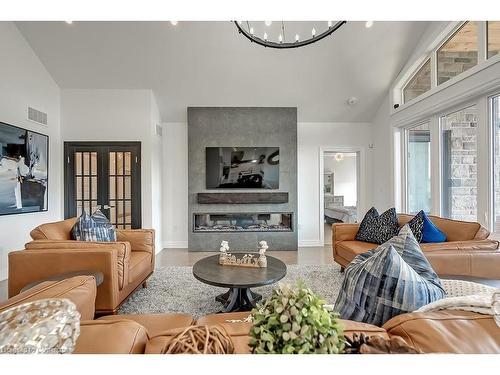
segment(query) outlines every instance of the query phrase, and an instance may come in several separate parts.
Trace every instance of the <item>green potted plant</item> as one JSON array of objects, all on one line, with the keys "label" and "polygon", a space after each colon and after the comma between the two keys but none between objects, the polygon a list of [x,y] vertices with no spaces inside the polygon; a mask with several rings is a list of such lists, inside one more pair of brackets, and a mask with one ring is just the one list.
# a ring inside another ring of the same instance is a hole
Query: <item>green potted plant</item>
[{"label": "green potted plant", "polygon": [[250,332],[250,339],[249,344],[253,353],[296,354],[317,353],[334,354],[343,352],[345,342],[342,327],[338,320],[338,315],[325,307],[325,301],[305,286],[300,280],[296,285],[281,285],[273,291],[270,298],[260,303],[252,312],[253,326]]}]

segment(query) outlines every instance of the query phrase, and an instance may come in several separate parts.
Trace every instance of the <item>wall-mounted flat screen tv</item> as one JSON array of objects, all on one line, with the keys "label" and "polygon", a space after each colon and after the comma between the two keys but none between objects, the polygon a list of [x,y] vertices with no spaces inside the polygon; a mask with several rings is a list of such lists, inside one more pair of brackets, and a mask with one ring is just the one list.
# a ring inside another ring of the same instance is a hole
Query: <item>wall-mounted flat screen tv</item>
[{"label": "wall-mounted flat screen tv", "polygon": [[206,189],[279,189],[279,147],[206,147]]}]

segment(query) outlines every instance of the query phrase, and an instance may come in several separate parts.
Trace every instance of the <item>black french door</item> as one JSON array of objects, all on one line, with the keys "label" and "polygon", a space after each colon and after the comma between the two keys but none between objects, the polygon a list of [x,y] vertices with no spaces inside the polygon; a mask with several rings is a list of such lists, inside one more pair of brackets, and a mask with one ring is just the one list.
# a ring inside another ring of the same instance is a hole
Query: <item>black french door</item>
[{"label": "black french door", "polygon": [[141,228],[141,166],[140,162],[141,142],[64,142],[65,166],[65,204],[64,208],[65,218],[80,216],[84,210],[91,215],[98,207],[118,229],[134,229]]}]

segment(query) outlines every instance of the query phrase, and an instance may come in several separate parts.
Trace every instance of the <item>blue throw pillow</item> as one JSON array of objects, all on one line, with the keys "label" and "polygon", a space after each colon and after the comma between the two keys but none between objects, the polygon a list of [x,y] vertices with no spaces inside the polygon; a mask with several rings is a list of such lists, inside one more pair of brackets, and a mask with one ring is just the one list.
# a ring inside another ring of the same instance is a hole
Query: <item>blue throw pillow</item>
[{"label": "blue throw pillow", "polygon": [[446,241],[446,236],[440,229],[435,226],[425,213],[423,215],[423,226],[422,241],[420,242],[427,243],[437,243]]},{"label": "blue throw pillow", "polygon": [[116,241],[116,232],[114,227],[103,213],[98,208],[91,217],[84,211],[72,228],[71,233],[72,239],[79,241],[102,241],[107,242]]},{"label": "blue throw pillow", "polygon": [[377,248],[357,256],[345,270],[345,278],[335,304],[335,310],[339,312],[341,318],[364,322],[380,326],[393,317],[403,313],[410,312],[437,300],[444,298],[445,294],[439,279],[421,250],[409,226],[405,225],[398,235]]}]

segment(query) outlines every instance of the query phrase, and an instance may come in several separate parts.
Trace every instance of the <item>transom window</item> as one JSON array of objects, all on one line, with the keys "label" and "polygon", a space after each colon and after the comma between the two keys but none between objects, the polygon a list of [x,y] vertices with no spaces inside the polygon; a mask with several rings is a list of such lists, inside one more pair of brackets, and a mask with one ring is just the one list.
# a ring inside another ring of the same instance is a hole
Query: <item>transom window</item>
[{"label": "transom window", "polygon": [[500,53],[500,21],[487,21],[487,29],[488,51],[488,59]]},{"label": "transom window", "polygon": [[457,75],[464,72],[478,64],[478,27],[477,22],[467,22],[437,50],[437,85],[441,84],[447,81]]},{"label": "transom window", "polygon": [[417,97],[422,94],[431,89],[431,66],[430,59],[428,59],[406,85],[403,90],[403,98],[405,103]]}]

